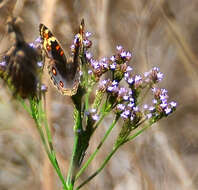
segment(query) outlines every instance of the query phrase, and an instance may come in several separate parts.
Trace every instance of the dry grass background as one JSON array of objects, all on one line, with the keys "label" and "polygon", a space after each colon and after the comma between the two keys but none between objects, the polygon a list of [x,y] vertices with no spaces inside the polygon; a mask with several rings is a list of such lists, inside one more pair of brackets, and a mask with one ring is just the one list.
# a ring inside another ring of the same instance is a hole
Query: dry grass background
[{"label": "dry grass background", "polygon": [[[89,184],[81,189],[128,190],[198,190],[198,75],[198,1],[194,0],[97,0],[17,0],[0,0],[0,31],[1,35],[0,50],[2,52],[12,45],[6,34],[5,22],[9,14],[22,17],[21,27],[27,41],[31,42],[39,35],[38,30],[39,23],[42,22],[49,27],[61,42],[67,51],[78,28],[81,18],[85,18],[86,29],[93,33],[92,39],[93,43],[92,49],[96,57],[109,56],[115,51],[115,45],[120,44],[135,54],[131,66],[138,72],[143,72],[154,66],[158,66],[165,76],[162,86],[168,89],[170,97],[178,102],[179,106],[176,112],[168,118],[161,121],[151,129],[146,131],[134,141],[122,147],[113,158],[104,171]],[[33,121],[10,96],[0,83],[0,190],[56,190],[61,189],[61,185],[47,159]],[[71,155],[73,138],[72,127],[72,104],[69,98],[60,96],[49,82],[48,75],[44,81],[50,85],[47,99],[48,111],[48,117],[52,127],[55,145],[58,152],[58,159],[61,163],[61,167],[67,170],[68,166],[68,159]],[[115,130],[108,142],[84,175],[83,179],[98,167],[111,147],[117,131]],[[112,118],[110,115],[92,138],[88,154],[95,148]]]}]

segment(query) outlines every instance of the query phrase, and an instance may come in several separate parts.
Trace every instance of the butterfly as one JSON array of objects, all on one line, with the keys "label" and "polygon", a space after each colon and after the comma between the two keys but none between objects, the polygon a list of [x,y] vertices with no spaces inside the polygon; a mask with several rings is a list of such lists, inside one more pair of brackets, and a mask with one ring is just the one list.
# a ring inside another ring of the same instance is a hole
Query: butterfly
[{"label": "butterfly", "polygon": [[37,88],[39,80],[37,63],[41,60],[41,54],[34,48],[29,45],[24,39],[24,37],[20,28],[17,22],[17,18],[9,18],[7,23],[8,33],[8,34],[13,41],[14,42],[11,48],[6,51],[3,57],[3,60],[1,60],[0,69],[0,73],[1,73],[0,77],[10,86],[13,92],[13,95],[19,95],[23,98],[26,98],[30,96],[36,96],[37,92]]},{"label": "butterfly", "polygon": [[[42,45],[46,55],[49,59],[49,62],[47,67],[52,81],[62,95],[72,96],[76,94],[79,85],[80,79],[80,70],[79,57],[79,53],[82,42],[82,37],[80,33],[77,35],[76,40],[73,58],[69,57],[68,61],[62,47],[58,41],[52,33],[44,24],[40,24],[39,29],[42,42]],[[82,25],[83,21],[80,26],[80,31],[82,31]]]}]

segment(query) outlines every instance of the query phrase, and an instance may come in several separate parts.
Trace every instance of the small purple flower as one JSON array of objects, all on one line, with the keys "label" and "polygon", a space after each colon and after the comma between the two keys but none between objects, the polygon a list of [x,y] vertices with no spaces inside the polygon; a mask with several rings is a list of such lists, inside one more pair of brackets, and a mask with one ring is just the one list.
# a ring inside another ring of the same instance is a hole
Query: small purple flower
[{"label": "small purple flower", "polygon": [[91,59],[91,64],[94,69],[99,69],[100,67],[99,63],[98,62],[98,61]]},{"label": "small purple flower", "polygon": [[93,116],[92,114],[92,119],[96,121],[100,119],[99,118],[98,114],[94,114]]},{"label": "small purple flower", "polygon": [[149,119],[152,117],[152,113],[149,113],[145,116]]},{"label": "small purple flower", "polygon": [[136,107],[133,107],[133,109],[135,112],[139,111],[139,109],[136,105]]},{"label": "small purple flower", "polygon": [[37,43],[41,43],[42,41],[41,37],[39,35],[39,37],[35,39],[36,44]]},{"label": "small purple flower", "polygon": [[116,59],[115,56],[111,56],[110,59],[112,62],[115,62]]},{"label": "small purple flower", "polygon": [[122,51],[120,55],[121,55],[122,58],[125,58],[127,54],[125,51]]},{"label": "small purple flower", "polygon": [[89,111],[92,113],[96,113],[97,110],[94,108],[93,108]]},{"label": "small purple flower", "polygon": [[[134,102],[134,98],[129,98],[130,103],[131,102]],[[128,92],[129,96],[131,95],[129,94]]]},{"label": "small purple flower", "polygon": [[126,55],[127,60],[129,61],[131,59],[132,55],[130,52],[127,52]]},{"label": "small purple flower", "polygon": [[134,120],[134,116],[132,115],[131,114],[130,120],[133,121]]},{"label": "small purple flower", "polygon": [[124,75],[126,81],[128,79],[129,75],[129,73],[127,71]]},{"label": "small purple flower", "polygon": [[123,98],[123,100],[127,101],[129,98],[129,96],[128,95],[124,95]]},{"label": "small purple flower", "polygon": [[145,79],[146,78],[149,76],[150,72],[145,72],[144,75]]},{"label": "small purple flower", "polygon": [[133,102],[129,102],[129,104],[127,104],[128,107],[133,108],[134,107],[134,103]]},{"label": "small purple flower", "polygon": [[123,104],[118,104],[117,107],[118,110],[123,111],[124,110],[126,106]]},{"label": "small purple flower", "polygon": [[118,82],[114,80],[112,83],[113,86],[117,86],[118,84]]},{"label": "small purple flower", "polygon": [[133,84],[134,81],[132,77],[127,79],[128,84]]},{"label": "small purple flower", "polygon": [[143,107],[146,111],[148,109],[148,105],[146,104],[144,104]]},{"label": "small purple flower", "polygon": [[111,92],[116,88],[113,86],[108,86],[107,89],[110,93]]},{"label": "small purple flower", "polygon": [[93,72],[90,68],[88,71],[88,74],[92,74]]},{"label": "small purple flower", "polygon": [[161,101],[167,101],[168,96],[163,94],[162,94],[159,96]]},{"label": "small purple flower", "polygon": [[162,102],[160,105],[161,108],[166,108],[167,107],[167,103],[166,102]]},{"label": "small purple flower", "polygon": [[155,99],[152,100],[153,104],[157,104],[159,102]]},{"label": "small purple flower", "polygon": [[125,95],[126,93],[127,95],[127,89],[123,87],[122,86],[119,90],[118,94],[121,96]]},{"label": "small purple flower", "polygon": [[127,67],[126,71],[129,72],[130,72],[134,69],[130,66],[127,66]]},{"label": "small purple flower", "polygon": [[92,57],[92,54],[90,52],[86,52],[86,57],[89,61]]},{"label": "small purple flower", "polygon": [[41,90],[42,92],[46,92],[48,88],[46,88],[48,87],[44,84],[41,85]]},{"label": "small purple flower", "polygon": [[136,75],[135,78],[135,82],[138,82],[142,80],[142,77],[140,75]]},{"label": "small purple flower", "polygon": [[166,107],[165,110],[164,110],[166,115],[169,115],[171,113],[172,109],[168,107]]},{"label": "small purple flower", "polygon": [[8,64],[4,61],[0,62],[0,67],[4,67]]},{"label": "small purple flower", "polygon": [[34,43],[29,43],[29,46],[33,48],[37,48],[36,47]]},{"label": "small purple flower", "polygon": [[130,113],[130,111],[128,110],[124,110],[126,111],[122,112],[121,117],[125,119],[127,119],[129,117]]},{"label": "small purple flower", "polygon": [[157,75],[157,80],[160,81],[162,80],[164,75],[162,74],[164,73],[158,72]]},{"label": "small purple flower", "polygon": [[88,40],[83,40],[84,47],[85,46],[89,46],[90,45],[90,41]]},{"label": "small purple flower", "polygon": [[89,33],[88,30],[85,34],[85,38],[86,36],[87,38],[91,36],[92,35],[90,31]]},{"label": "small purple flower", "polygon": [[79,71],[79,75],[82,76],[83,74],[83,72],[81,71]]},{"label": "small purple flower", "polygon": [[116,69],[116,65],[117,65],[114,61],[111,65],[110,63],[110,68],[111,70],[115,70]]},{"label": "small purple flower", "polygon": [[150,111],[154,111],[155,109],[155,107],[154,106],[150,106],[149,109]]},{"label": "small purple flower", "polygon": [[177,104],[176,102],[172,101],[171,103],[170,101],[170,105],[172,108],[176,108]]},{"label": "small purple flower", "polygon": [[43,63],[44,62],[40,61],[38,62],[37,63],[38,67],[41,68],[43,67]]},{"label": "small purple flower", "polygon": [[117,46],[116,47],[117,51],[122,51],[123,49],[124,48],[120,45],[119,45]]}]

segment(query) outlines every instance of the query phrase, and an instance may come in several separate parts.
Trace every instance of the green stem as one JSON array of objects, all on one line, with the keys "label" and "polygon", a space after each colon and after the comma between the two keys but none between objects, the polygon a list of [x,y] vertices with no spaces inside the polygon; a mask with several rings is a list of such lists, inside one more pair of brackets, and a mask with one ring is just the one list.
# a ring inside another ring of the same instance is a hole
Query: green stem
[{"label": "green stem", "polygon": [[79,136],[77,135],[75,135],[74,140],[73,150],[72,154],[72,158],[71,159],[69,168],[67,178],[67,184],[69,187],[72,183],[72,179],[74,167],[75,163],[74,163],[76,155],[78,143]]},{"label": "green stem", "polygon": [[43,113],[41,109],[40,102],[39,103],[37,102],[38,107],[37,108],[38,114],[37,112],[38,116],[36,114],[34,104],[35,103],[34,100],[31,100],[30,103],[31,108],[32,116],[35,122],[39,133],[43,144],[46,152],[50,161],[54,168],[62,183],[65,190],[67,190],[68,189],[65,182],[64,178],[60,170],[60,169],[57,164],[57,160],[54,158],[54,154],[51,151],[47,143],[43,130],[41,125],[42,121],[42,116],[41,114]]},{"label": "green stem", "polygon": [[100,167],[100,168],[95,171],[97,172],[95,172],[90,176],[82,183],[75,189],[78,190],[83,186],[89,182],[91,180],[102,171],[102,170],[106,165],[111,158],[117,150],[121,145],[121,144],[118,146],[114,147],[112,151],[110,153],[106,158]]},{"label": "green stem", "polygon": [[154,122],[152,121],[147,124],[144,124],[146,125],[134,134],[130,136],[126,139],[125,139],[124,143],[125,143],[132,140],[139,135],[148,128],[151,127]]},{"label": "green stem", "polygon": [[84,171],[92,161],[95,157],[102,146],[110,133],[114,127],[117,122],[119,118],[120,117],[116,117],[112,123],[109,128],[106,132],[103,138],[99,144],[94,152],[93,154],[92,152],[92,154],[87,161],[80,170],[77,174],[75,180],[77,180]]},{"label": "green stem", "polygon": [[[79,130],[82,131],[82,127],[81,114],[81,107],[76,107],[74,111],[75,119],[74,133],[75,135],[74,139],[74,143],[73,147],[72,156],[69,167],[67,178],[67,184],[69,187],[69,189],[73,189],[75,172],[78,160],[78,155],[79,157],[78,150],[79,146],[80,136],[79,137],[80,133]],[[77,105],[76,103],[75,105]]]},{"label": "green stem", "polygon": [[90,176],[75,189],[78,190],[83,186],[86,184],[102,171],[103,167],[104,168],[111,158],[115,153],[118,149],[118,148],[127,142],[133,139],[139,135],[153,124],[155,122],[150,121],[152,122],[150,122],[144,127],[138,131],[133,135],[130,136],[122,142],[121,142],[114,147],[113,149],[106,158],[100,167]]}]

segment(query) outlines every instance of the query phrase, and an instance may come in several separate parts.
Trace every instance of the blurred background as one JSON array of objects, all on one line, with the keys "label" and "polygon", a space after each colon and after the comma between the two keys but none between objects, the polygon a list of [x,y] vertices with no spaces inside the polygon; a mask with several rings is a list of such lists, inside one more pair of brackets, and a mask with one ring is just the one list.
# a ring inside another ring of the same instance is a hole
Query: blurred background
[{"label": "blurred background", "polygon": [[[43,23],[51,29],[67,52],[78,29],[81,18],[85,18],[85,29],[92,33],[92,51],[96,58],[113,55],[117,45],[122,45],[125,49],[133,52],[134,56],[130,63],[136,73],[142,73],[155,66],[159,67],[165,76],[163,81],[160,85],[168,90],[170,99],[178,102],[178,107],[175,113],[159,122],[134,140],[121,148],[112,159],[104,170],[93,180],[81,189],[86,190],[91,189],[102,190],[198,190],[198,127],[198,70],[198,1],[192,0],[90,0],[0,0],[0,54],[8,49],[12,44],[6,33],[6,20],[11,15],[18,16],[22,19],[20,25],[27,42],[31,42],[37,38],[39,34],[38,30],[39,24]],[[11,96],[1,81],[0,86],[0,190],[61,190],[61,185],[46,156],[33,120]],[[60,164],[66,175],[71,154],[73,139],[73,119],[72,115],[73,107],[70,98],[61,96],[51,84],[47,75],[44,82],[50,87],[47,94],[47,107],[48,117],[53,133],[54,142]],[[116,128],[100,153],[82,177],[84,179],[99,167],[105,156],[111,149],[118,130]],[[87,155],[94,151],[112,119],[110,114],[92,138]]]}]

